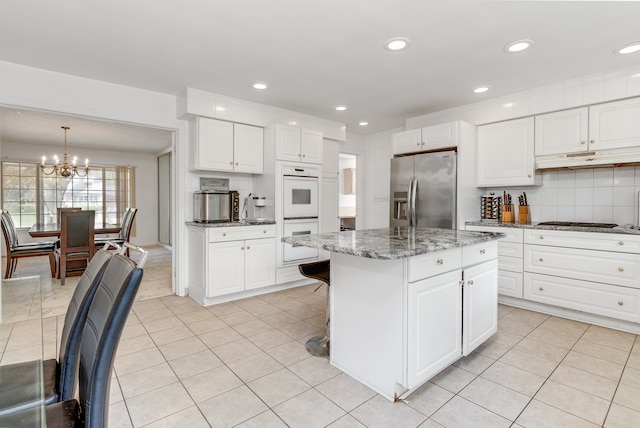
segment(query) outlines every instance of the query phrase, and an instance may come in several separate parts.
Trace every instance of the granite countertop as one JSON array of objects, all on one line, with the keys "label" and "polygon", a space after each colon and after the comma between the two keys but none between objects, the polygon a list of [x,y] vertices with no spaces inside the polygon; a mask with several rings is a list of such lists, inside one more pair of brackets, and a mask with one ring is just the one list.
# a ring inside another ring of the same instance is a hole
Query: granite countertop
[{"label": "granite countertop", "polygon": [[255,226],[266,225],[273,225],[277,223],[273,220],[244,220],[237,222],[222,222],[210,223],[186,222],[187,225],[191,226],[195,226],[208,228],[229,227]]},{"label": "granite countertop", "polygon": [[300,235],[283,237],[282,241],[286,243],[368,258],[386,260],[400,259],[416,255],[440,251],[456,247],[461,247],[498,239],[505,237],[504,233],[476,232],[420,227],[389,227],[391,228],[371,229],[337,232],[313,235]]},{"label": "granite countertop", "polygon": [[474,221],[472,222],[466,222],[465,225],[481,226],[498,227],[517,228],[530,229],[553,230],[585,232],[612,233],[621,234],[640,235],[640,228],[637,226],[617,226],[612,228],[590,227],[562,226],[541,225],[537,223],[526,224],[512,223],[490,223],[479,221]]}]

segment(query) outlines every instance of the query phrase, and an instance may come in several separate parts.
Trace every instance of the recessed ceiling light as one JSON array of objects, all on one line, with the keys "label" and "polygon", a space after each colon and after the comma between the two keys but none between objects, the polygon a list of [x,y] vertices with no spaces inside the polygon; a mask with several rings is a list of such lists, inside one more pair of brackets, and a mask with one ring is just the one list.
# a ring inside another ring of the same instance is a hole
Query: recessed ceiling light
[{"label": "recessed ceiling light", "polygon": [[530,39],[522,39],[520,40],[514,41],[508,44],[504,47],[504,51],[508,53],[517,53],[525,50],[531,47],[535,42]]},{"label": "recessed ceiling light", "polygon": [[481,93],[487,92],[490,88],[490,86],[488,85],[481,85],[483,86],[479,86],[473,89],[473,92],[478,94]]},{"label": "recessed ceiling light", "polygon": [[368,122],[364,121],[362,121],[358,123],[360,127],[361,126],[367,126],[368,124]]},{"label": "recessed ceiling light", "polygon": [[410,39],[403,37],[396,37],[386,41],[384,45],[385,49],[392,51],[399,51],[408,48],[410,44]]},{"label": "recessed ceiling light", "polygon": [[268,88],[268,84],[264,82],[255,82],[251,85],[256,89],[263,90]]},{"label": "recessed ceiling light", "polygon": [[640,51],[640,42],[633,42],[635,43],[628,44],[622,47],[615,50],[614,53],[624,55],[634,53]]},{"label": "recessed ceiling light", "polygon": [[347,110],[348,107],[344,105],[340,105],[335,107],[335,110],[339,111],[343,111]]}]

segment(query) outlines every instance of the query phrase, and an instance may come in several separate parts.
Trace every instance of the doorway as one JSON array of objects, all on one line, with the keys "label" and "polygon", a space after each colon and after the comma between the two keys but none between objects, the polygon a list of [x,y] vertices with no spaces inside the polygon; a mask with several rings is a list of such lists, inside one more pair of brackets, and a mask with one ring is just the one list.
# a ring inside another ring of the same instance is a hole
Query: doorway
[{"label": "doorway", "polygon": [[356,230],[357,206],[357,189],[358,185],[357,174],[357,156],[340,152],[339,157],[339,205],[338,207],[341,231],[348,230]]}]

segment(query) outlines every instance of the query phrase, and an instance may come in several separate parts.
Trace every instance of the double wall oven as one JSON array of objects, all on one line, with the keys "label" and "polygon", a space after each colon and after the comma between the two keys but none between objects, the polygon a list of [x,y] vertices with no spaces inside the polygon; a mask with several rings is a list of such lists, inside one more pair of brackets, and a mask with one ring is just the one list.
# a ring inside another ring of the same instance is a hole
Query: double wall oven
[{"label": "double wall oven", "polygon": [[[283,236],[289,236],[307,234],[317,234],[319,226],[319,183],[320,171],[318,167],[298,165],[296,166],[283,166],[282,170]],[[300,246],[294,246],[284,243],[282,249],[282,263],[293,263],[298,261],[317,257],[319,253],[317,249]]]}]

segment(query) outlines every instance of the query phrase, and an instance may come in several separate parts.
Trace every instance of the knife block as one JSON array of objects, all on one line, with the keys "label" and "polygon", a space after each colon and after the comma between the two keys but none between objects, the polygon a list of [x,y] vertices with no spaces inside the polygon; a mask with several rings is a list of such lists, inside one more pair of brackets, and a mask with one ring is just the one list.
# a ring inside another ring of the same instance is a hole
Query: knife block
[{"label": "knife block", "polygon": [[515,216],[514,205],[510,204],[512,205],[503,205],[502,210],[502,223],[514,223],[515,221]]},{"label": "knife block", "polygon": [[520,207],[519,205],[518,216],[518,223],[521,224],[531,224],[531,217],[528,205],[521,205]]}]

